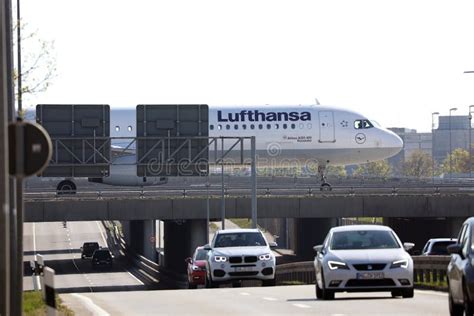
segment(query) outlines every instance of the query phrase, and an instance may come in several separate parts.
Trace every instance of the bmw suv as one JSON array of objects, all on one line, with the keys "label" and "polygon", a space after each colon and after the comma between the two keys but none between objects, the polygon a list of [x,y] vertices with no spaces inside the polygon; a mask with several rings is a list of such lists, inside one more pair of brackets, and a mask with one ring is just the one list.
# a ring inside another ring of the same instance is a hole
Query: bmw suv
[{"label": "bmw suv", "polygon": [[269,243],[259,229],[230,229],[217,231],[211,243],[203,247],[208,251],[206,262],[206,287],[215,287],[222,283],[232,283],[235,287],[241,280],[252,279],[262,280],[262,285],[267,286],[275,285],[275,269],[276,261],[270,247],[276,247],[276,242]]}]

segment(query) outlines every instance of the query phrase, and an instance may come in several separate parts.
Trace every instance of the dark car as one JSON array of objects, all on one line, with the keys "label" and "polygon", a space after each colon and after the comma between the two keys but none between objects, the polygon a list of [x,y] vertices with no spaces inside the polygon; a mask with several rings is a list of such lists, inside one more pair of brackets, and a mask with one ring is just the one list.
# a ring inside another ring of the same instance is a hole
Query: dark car
[{"label": "dark car", "polygon": [[91,258],[96,250],[99,249],[100,249],[99,244],[96,242],[85,242],[81,248],[81,257],[82,259]]},{"label": "dark car", "polygon": [[428,240],[423,249],[421,254],[424,255],[442,255],[446,256],[449,255],[447,248],[448,246],[456,243],[458,239],[454,238],[434,238],[429,240]]},{"label": "dark car", "polygon": [[109,250],[107,249],[99,249],[94,252],[94,253],[92,257],[92,267],[105,266],[111,267],[113,263],[113,258]]},{"label": "dark car", "polygon": [[206,263],[206,259],[207,251],[202,247],[197,247],[194,253],[192,258],[186,258],[187,266],[188,285],[191,290],[197,288],[197,285],[205,285]]},{"label": "dark car", "polygon": [[448,266],[447,270],[449,297],[449,307],[451,315],[464,315],[473,315],[474,311],[474,249],[473,245],[474,239],[472,235],[474,231],[473,227],[474,223],[474,216],[464,222],[461,229],[456,243],[452,245],[448,246],[448,251],[451,255],[451,260]]}]

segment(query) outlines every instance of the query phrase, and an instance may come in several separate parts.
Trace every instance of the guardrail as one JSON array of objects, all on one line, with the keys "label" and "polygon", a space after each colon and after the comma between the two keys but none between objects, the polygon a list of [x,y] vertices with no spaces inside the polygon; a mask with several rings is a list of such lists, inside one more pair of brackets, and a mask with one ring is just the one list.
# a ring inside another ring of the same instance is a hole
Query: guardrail
[{"label": "guardrail", "polygon": [[[415,287],[435,289],[438,290],[447,290],[447,281],[446,272],[447,266],[450,260],[450,256],[413,256],[414,266],[414,281]],[[315,273],[313,261],[305,261],[279,265],[276,268],[276,284],[283,284],[294,283],[315,284]]]},{"label": "guardrail", "polygon": [[[348,187],[333,187],[333,191],[320,191],[319,186],[309,186],[305,187],[263,187],[257,188],[257,195],[261,197],[286,196],[312,197],[315,196],[356,196],[379,195],[426,195],[428,196],[446,194],[452,194],[467,195],[474,194],[474,188],[468,190],[464,187],[411,187],[407,188],[367,187],[360,188]],[[162,197],[166,198],[171,197],[179,198],[196,197],[207,197],[207,191],[205,187],[176,188],[167,188],[163,186],[146,190],[141,189],[120,188],[79,191],[73,194],[58,194],[54,189],[46,190],[25,192],[25,200],[30,201],[50,200],[54,199],[67,200],[73,199],[88,200],[114,199],[117,198],[137,198],[141,199]],[[230,187],[226,186],[224,189],[225,196],[250,196],[252,190],[248,187]],[[213,186],[209,188],[209,196],[221,196],[221,186]]]}]

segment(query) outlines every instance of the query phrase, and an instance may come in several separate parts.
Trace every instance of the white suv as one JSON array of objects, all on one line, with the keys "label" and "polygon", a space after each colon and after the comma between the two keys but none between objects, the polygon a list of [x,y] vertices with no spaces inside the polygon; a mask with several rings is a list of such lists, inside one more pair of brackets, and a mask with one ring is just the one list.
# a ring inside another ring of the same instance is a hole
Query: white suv
[{"label": "white suv", "polygon": [[210,245],[205,245],[203,249],[208,250],[206,266],[206,287],[213,287],[217,286],[221,283],[233,283],[233,285],[240,285],[239,281],[247,279],[253,279],[262,280],[263,286],[271,286],[275,285],[275,268],[276,262],[275,257],[270,248],[278,246],[273,242],[269,243],[259,229],[229,229],[217,231]]}]

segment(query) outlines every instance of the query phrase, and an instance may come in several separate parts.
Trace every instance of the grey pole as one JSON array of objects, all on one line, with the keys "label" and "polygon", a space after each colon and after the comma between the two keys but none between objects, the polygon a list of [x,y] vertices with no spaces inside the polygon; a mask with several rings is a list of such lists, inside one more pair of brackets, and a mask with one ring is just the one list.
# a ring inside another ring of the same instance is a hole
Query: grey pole
[{"label": "grey pole", "polygon": [[20,4],[20,0],[17,0],[17,69],[18,73],[17,86],[18,101],[17,99],[18,105],[18,113],[20,114],[22,110],[22,72],[21,45],[21,21]]},{"label": "grey pole", "polygon": [[225,227],[225,203],[224,184],[224,138],[221,138],[221,214],[222,228],[224,231]]},{"label": "grey pole", "polygon": [[255,136],[251,136],[251,176],[252,188],[251,199],[252,221],[252,226],[253,228],[257,228],[257,199],[256,190],[257,186],[256,167],[256,140]]},{"label": "grey pole", "polygon": [[432,156],[431,154],[432,162],[432,181],[434,185],[434,175],[435,171],[434,164],[434,145],[433,147],[434,141],[434,117],[435,115],[439,115],[439,112],[433,112],[432,115]]},{"label": "grey pole", "polygon": [[8,136],[7,127],[8,123],[9,95],[9,87],[11,84],[11,69],[8,63],[7,56],[10,52],[9,48],[8,37],[10,26],[8,17],[10,13],[10,0],[0,2],[0,47],[1,51],[0,72],[1,78],[0,103],[1,101],[0,110],[0,289],[0,315],[10,315],[10,241],[10,230],[9,226],[10,218],[9,190],[8,165]]},{"label": "grey pole", "polygon": [[209,235],[210,213],[209,191],[210,184],[209,179],[209,174],[207,175],[206,188],[207,195],[206,206],[206,244],[210,243],[209,242]]},{"label": "grey pole", "polygon": [[456,108],[451,108],[449,111],[449,177],[451,180],[452,176],[452,140],[451,123],[451,117],[452,111],[456,111],[458,109]]}]

